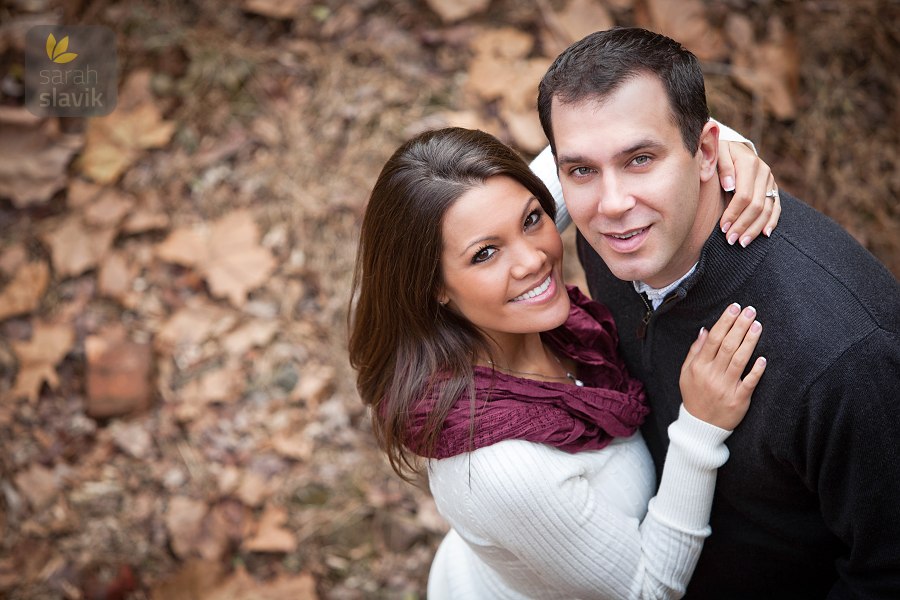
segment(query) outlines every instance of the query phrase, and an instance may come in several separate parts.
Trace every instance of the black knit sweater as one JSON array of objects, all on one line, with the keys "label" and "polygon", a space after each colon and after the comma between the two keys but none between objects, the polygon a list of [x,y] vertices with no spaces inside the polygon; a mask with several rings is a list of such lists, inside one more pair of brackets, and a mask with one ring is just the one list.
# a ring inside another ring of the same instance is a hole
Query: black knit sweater
[{"label": "black knit sweater", "polygon": [[712,536],[708,539],[688,591],[688,598],[738,599],[813,598],[900,598],[900,285],[890,272],[833,221],[787,194],[782,194],[783,215],[771,238],[759,237],[746,249],[726,244],[725,236],[716,230],[705,243],[696,271],[671,293],[642,328],[647,306],[630,283],[617,280],[579,234],[578,246],[592,296],[609,306],[620,331],[620,349],[631,372],[645,382],[653,411],[642,430],[660,474],[667,445],[666,427],[676,419],[681,398],[678,384],[681,365],[701,326],[711,327],[730,302],[755,306],[764,329],[756,354],[768,358],[767,370],[753,396],[747,416],[728,441],[730,461],[720,470],[711,520]]}]

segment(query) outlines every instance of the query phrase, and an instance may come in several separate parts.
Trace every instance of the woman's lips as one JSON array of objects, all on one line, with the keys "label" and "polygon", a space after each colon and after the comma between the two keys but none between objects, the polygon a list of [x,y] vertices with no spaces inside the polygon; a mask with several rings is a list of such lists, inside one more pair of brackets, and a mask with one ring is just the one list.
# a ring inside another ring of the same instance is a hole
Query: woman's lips
[{"label": "woman's lips", "polygon": [[521,303],[539,303],[550,298],[555,294],[556,288],[556,284],[555,279],[551,273],[544,280],[541,284],[530,290],[510,300],[510,302]]}]

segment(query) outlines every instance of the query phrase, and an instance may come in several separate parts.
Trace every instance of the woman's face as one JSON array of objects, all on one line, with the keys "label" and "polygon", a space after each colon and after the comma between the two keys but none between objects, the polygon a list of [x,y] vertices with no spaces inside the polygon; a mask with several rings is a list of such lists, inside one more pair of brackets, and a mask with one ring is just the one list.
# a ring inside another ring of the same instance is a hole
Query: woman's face
[{"label": "woman's face", "polygon": [[484,184],[473,188],[459,198],[445,214],[442,227],[443,243],[441,262],[444,284],[439,300],[500,343],[509,334],[535,333],[553,329],[565,321],[569,312],[569,301],[562,277],[562,241],[553,222],[529,190],[508,176],[495,176],[487,179]]}]

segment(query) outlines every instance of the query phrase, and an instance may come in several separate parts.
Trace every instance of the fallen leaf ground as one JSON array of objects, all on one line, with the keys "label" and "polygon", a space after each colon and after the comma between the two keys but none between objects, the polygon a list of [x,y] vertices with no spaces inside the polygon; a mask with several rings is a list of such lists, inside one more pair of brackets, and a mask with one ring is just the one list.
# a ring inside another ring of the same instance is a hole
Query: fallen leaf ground
[{"label": "fallen leaf ground", "polygon": [[[532,110],[537,79],[558,51],[587,32],[614,24],[651,26],[683,41],[704,59],[713,114],[748,135],[774,169],[780,185],[833,217],[900,275],[899,79],[894,72],[900,41],[900,9],[894,1],[643,0],[321,1],[72,2],[33,0],[0,6],[0,583],[0,596],[18,599],[422,598],[430,559],[446,528],[425,491],[397,480],[376,448],[345,357],[346,306],[358,227],[368,192],[384,160],[403,139],[423,129],[452,123],[489,129],[530,157],[544,144]],[[121,85],[118,111],[103,119],[38,119],[20,107],[23,33],[33,24],[104,24],[117,32]]]}]

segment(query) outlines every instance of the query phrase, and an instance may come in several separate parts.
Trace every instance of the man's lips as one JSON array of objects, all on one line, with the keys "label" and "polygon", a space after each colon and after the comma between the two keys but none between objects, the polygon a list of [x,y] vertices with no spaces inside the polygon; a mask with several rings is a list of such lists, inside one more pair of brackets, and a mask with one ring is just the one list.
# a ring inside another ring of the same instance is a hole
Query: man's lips
[{"label": "man's lips", "polygon": [[647,236],[651,226],[644,226],[646,227],[626,230],[621,232],[610,232],[602,234],[608,245],[614,250],[618,252],[630,252],[636,250],[643,242]]}]

